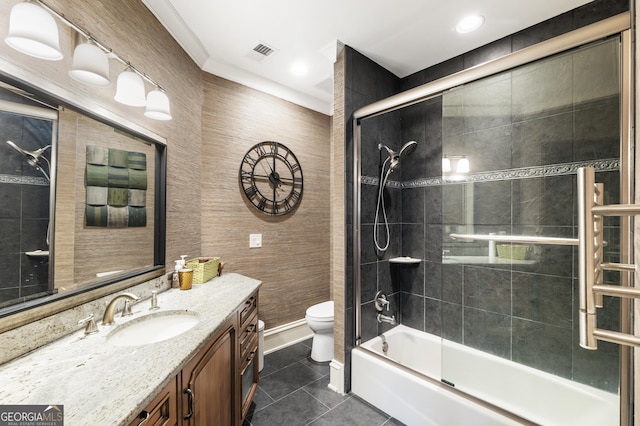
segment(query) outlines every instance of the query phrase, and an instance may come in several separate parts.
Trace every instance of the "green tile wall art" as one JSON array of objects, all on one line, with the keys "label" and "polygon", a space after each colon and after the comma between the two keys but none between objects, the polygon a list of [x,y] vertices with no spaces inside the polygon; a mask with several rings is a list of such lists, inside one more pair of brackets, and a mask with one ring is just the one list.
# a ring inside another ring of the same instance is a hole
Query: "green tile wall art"
[{"label": "green tile wall art", "polygon": [[86,155],[86,226],[119,228],[126,227],[146,227],[146,197],[147,183],[146,154],[142,153],[95,146],[87,146]]}]

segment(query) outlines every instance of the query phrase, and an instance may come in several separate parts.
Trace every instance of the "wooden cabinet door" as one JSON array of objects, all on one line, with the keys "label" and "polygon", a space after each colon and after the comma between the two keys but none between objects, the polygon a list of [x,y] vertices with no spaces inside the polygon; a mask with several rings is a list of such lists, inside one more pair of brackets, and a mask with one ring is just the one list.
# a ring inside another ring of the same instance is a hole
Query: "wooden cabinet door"
[{"label": "wooden cabinet door", "polygon": [[235,376],[237,356],[235,352],[236,342],[235,328],[233,323],[227,325],[225,330],[204,350],[188,363],[182,371],[182,404],[183,424],[191,426],[225,426],[237,424],[236,403],[236,383]]},{"label": "wooden cabinet door", "polygon": [[130,426],[175,426],[178,424],[177,401],[176,391],[177,385],[176,378],[174,378],[153,400],[140,414],[137,419],[131,422]]}]

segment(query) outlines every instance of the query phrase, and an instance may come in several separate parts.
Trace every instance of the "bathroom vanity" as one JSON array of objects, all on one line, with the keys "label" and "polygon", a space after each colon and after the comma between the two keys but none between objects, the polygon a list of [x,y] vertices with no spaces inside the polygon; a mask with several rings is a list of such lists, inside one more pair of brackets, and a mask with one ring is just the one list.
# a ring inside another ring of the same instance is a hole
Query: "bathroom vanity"
[{"label": "bathroom vanity", "polygon": [[[132,317],[115,316],[115,324],[111,326],[98,325],[98,334],[85,335],[82,330],[0,366],[0,404],[24,404],[63,405],[65,425],[93,424],[126,425],[201,425],[210,424],[241,425],[257,387],[258,375],[258,292],[260,281],[231,272],[186,291],[172,289],[159,294],[157,298],[159,309],[153,311],[149,300],[134,304]],[[155,342],[145,342],[146,338],[117,341],[115,336],[132,330],[152,317],[174,318],[197,317],[197,322],[176,336]]]}]

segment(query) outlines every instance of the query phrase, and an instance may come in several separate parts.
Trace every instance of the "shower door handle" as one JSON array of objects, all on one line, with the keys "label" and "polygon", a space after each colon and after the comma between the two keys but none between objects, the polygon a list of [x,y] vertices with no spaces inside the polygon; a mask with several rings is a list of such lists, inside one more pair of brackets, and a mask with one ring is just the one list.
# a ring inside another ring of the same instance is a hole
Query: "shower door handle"
[{"label": "shower door handle", "polygon": [[603,295],[632,298],[640,298],[640,288],[617,285],[604,285],[603,273],[607,270],[628,273],[636,272],[637,268],[636,264],[628,264],[603,262],[603,220],[605,216],[632,216],[640,214],[640,205],[625,204],[615,205],[603,205],[604,184],[595,183],[595,171],[593,167],[579,168],[577,181],[578,195],[578,236],[579,258],[579,337],[581,347],[592,350],[597,349],[597,341],[600,340],[628,346],[640,346],[640,337],[624,333],[597,328],[597,309],[603,306]]}]

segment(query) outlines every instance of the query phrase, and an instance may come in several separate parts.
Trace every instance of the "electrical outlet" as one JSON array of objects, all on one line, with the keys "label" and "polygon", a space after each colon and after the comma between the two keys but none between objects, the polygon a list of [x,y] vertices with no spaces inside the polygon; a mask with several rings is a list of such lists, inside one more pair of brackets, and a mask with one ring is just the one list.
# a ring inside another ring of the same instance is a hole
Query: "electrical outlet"
[{"label": "electrical outlet", "polygon": [[262,246],[262,234],[250,234],[249,243],[249,247],[252,248],[261,248]]}]

